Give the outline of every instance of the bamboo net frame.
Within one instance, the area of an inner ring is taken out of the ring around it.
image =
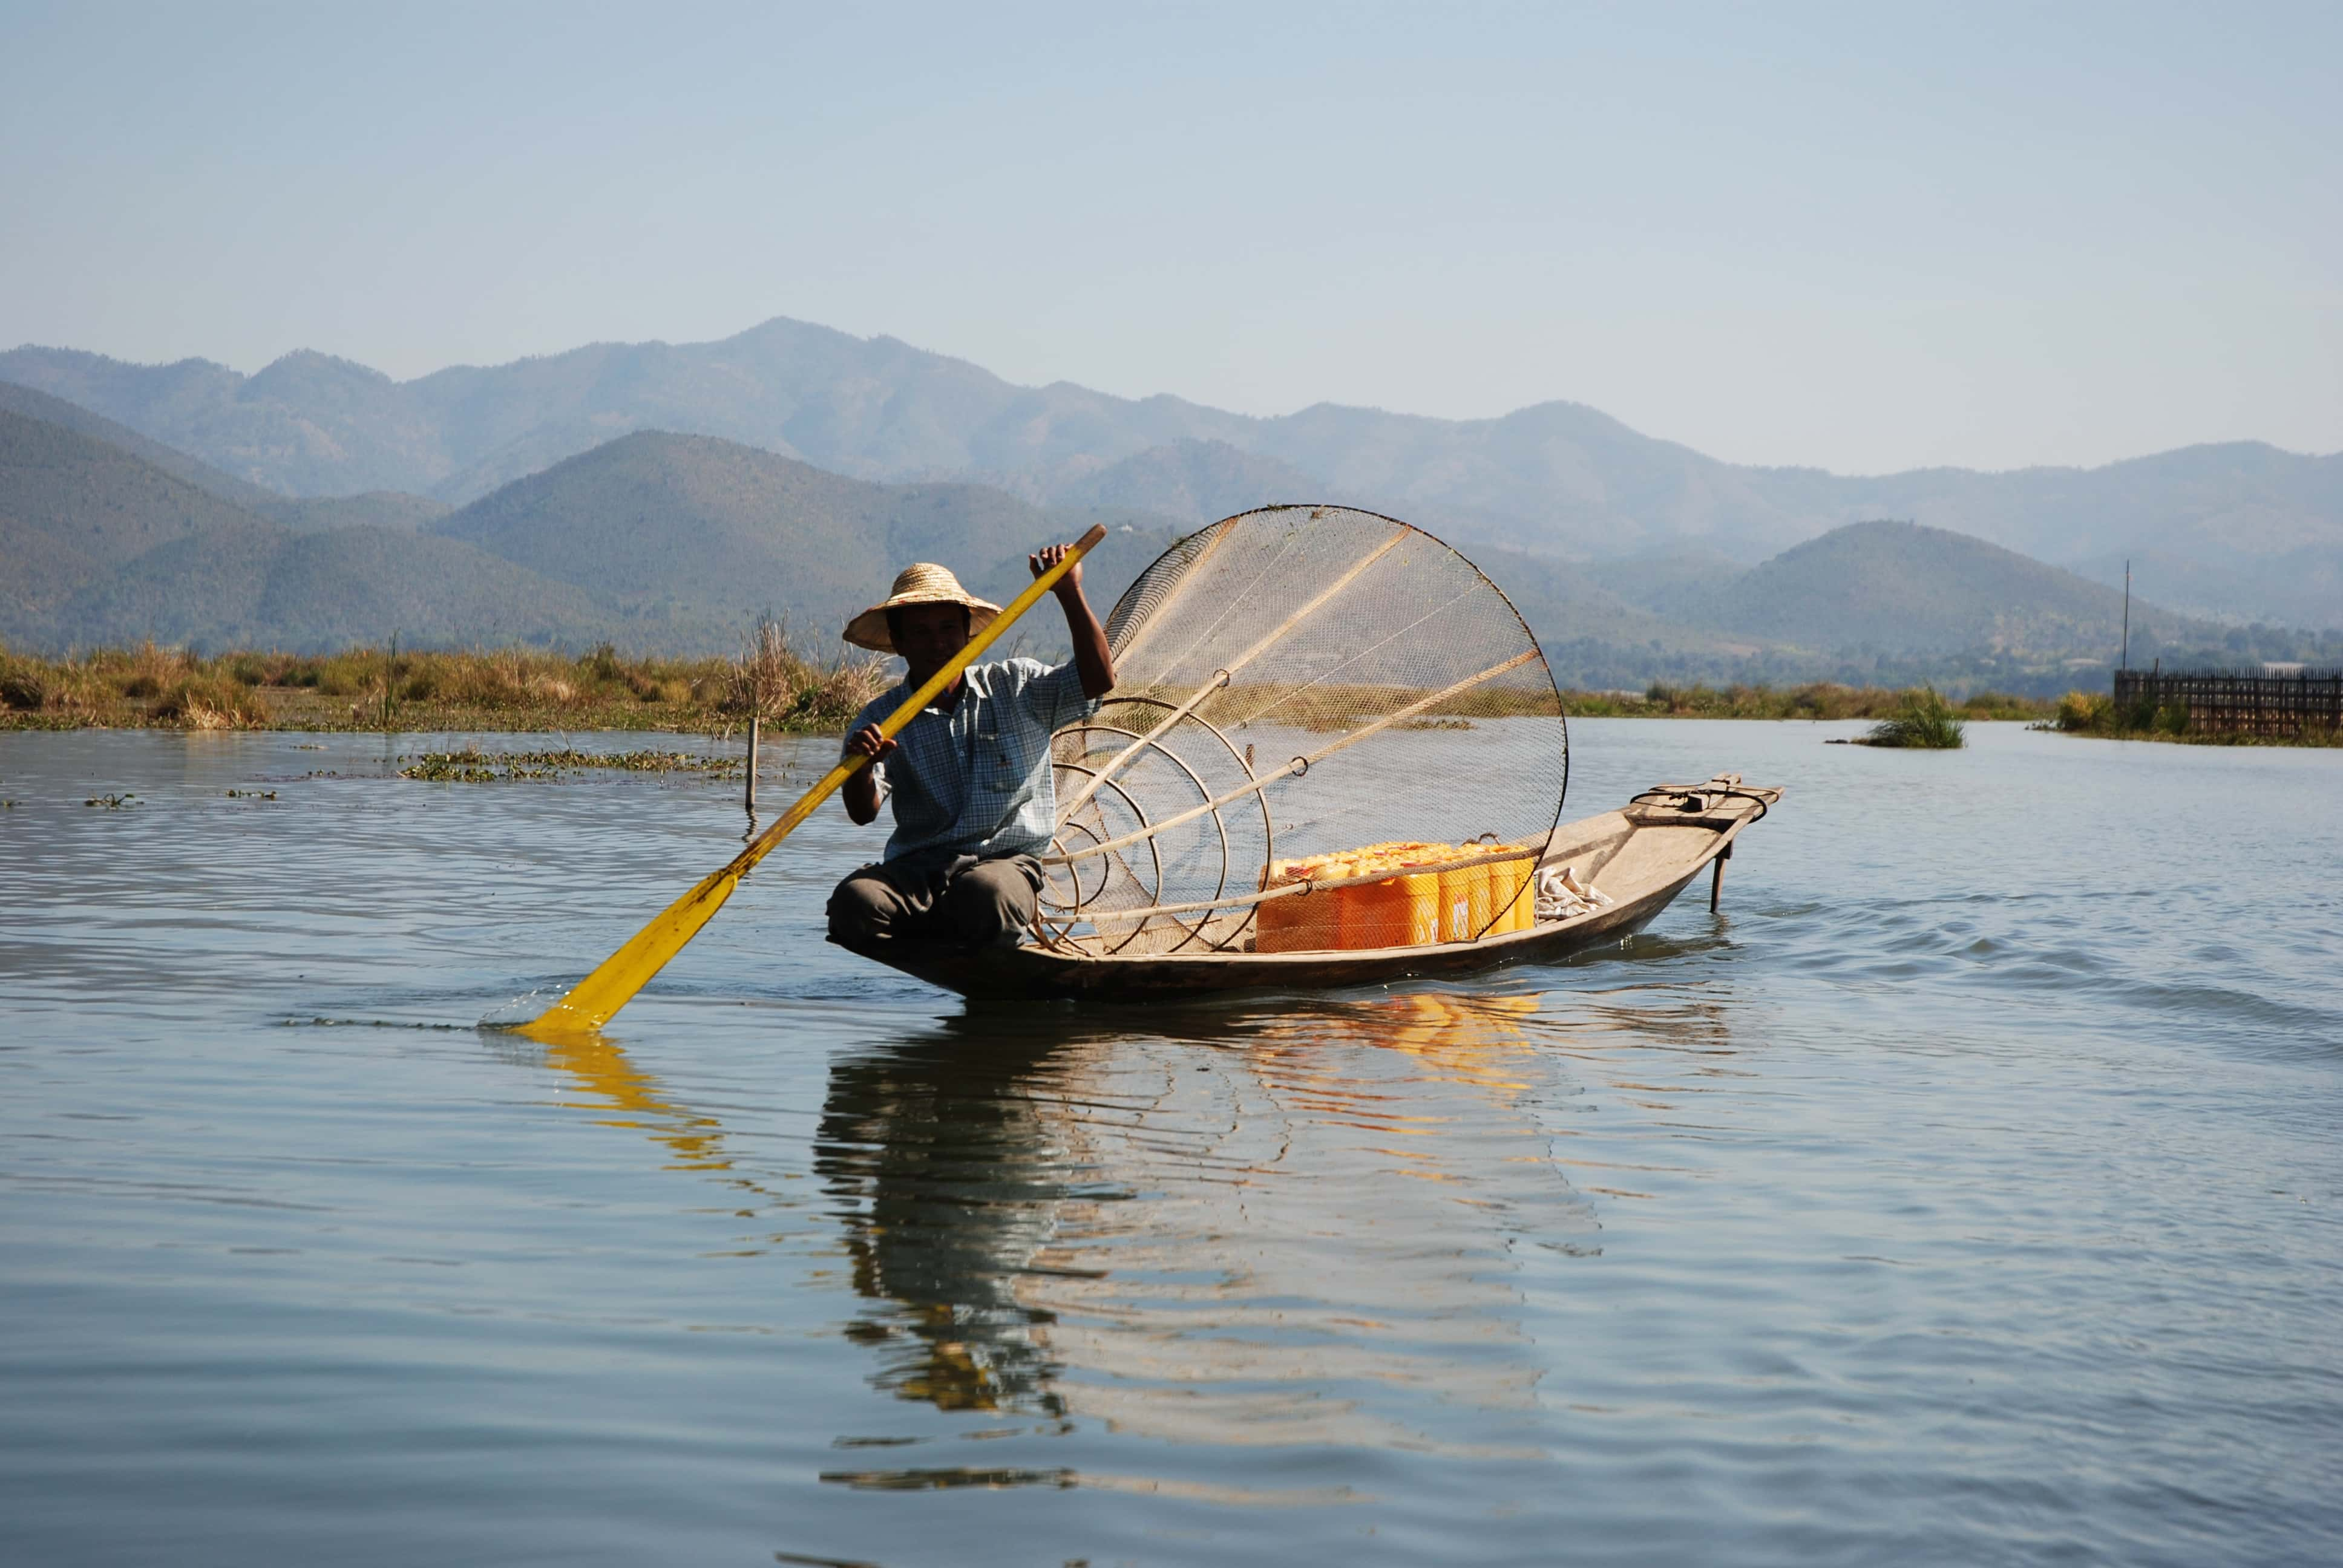
[[[1277,854],[1327,855],[1381,840],[1542,842],[1559,818],[1568,776],[1567,735],[1554,682],[1534,638],[1500,589],[1465,558],[1432,535],[1389,518],[1341,507],[1284,507],[1238,515],[1177,543],[1135,580],[1108,620],[1119,683],[1100,717],[1059,736],[1060,839],[1043,861],[1061,897],[1038,933],[1046,943],[1092,951],[1232,948],[1246,940],[1260,904],[1334,883],[1271,885]],[[1252,756],[1262,739],[1291,760],[1256,768]],[[1286,749],[1292,739],[1332,731],[1332,740]],[[1452,865],[1519,859],[1518,849]],[[1419,729],[1475,732],[1420,738]]]

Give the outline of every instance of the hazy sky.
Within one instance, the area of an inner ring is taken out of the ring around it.
[[[407,376],[614,339],[707,340],[781,314],[967,357],[1003,376],[1280,414],[1324,399],[1456,417],[1570,398],[1726,459],[1875,472],[1928,464],[2095,463],[2198,441],[2250,437],[2319,453],[2343,447],[2343,5],[2222,5],[1146,7],[412,6],[0,4],[0,342],[72,346],[147,362],[199,355],[247,370],[307,346]]]

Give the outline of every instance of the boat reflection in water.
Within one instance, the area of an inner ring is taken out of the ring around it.
[[[1551,1441],[1535,1385],[1566,1347],[1532,1342],[1525,1292],[1534,1287],[1552,1307],[1557,1271],[1599,1250],[1594,1212],[1561,1171],[1601,1161],[1562,1157],[1592,1088],[1674,1097],[1724,1070],[1734,1048],[1705,1008],[1633,987],[1570,992],[1556,1016],[1538,994],[1420,994],[1103,1014],[1033,1008],[977,1009],[910,1040],[835,1060],[813,1143],[821,1224],[786,1240],[845,1253],[857,1304],[843,1332],[876,1361],[870,1380],[880,1391],[947,1412],[994,1412],[1041,1432],[1092,1426],[1188,1449],[1302,1445],[1534,1461]],[[803,1215],[809,1197],[794,1177],[730,1146],[717,1119],[679,1101],[605,1039],[551,1045],[541,1059],[577,1082],[601,1120],[649,1135],[685,1170]],[[862,1487],[1139,1483],[1083,1469],[839,1471],[823,1479]],[[1648,1082],[1654,1044],[1687,1053],[1675,1088]],[[839,1433],[840,1448],[892,1445],[901,1437],[869,1430]]]
[[[1314,1001],[1282,1012],[1148,1013],[1149,1034],[1098,1031],[1023,1011],[970,1013],[930,1037],[840,1061],[834,1067],[816,1155],[868,1305],[848,1332],[878,1355],[880,1386],[946,1409],[1106,1418],[1117,1431],[1207,1443],[1366,1443],[1480,1452],[1492,1409],[1528,1409],[1540,1362],[1523,1342],[1515,1275],[1522,1247],[1587,1251],[1594,1219],[1553,1163],[1547,1114],[1578,1091],[1536,1042],[1540,998],[1422,994],[1353,1004]]]

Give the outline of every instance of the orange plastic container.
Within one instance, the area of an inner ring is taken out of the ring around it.
[[[1255,951],[1262,952],[1327,950],[1342,946],[1340,890],[1297,895],[1265,902],[1256,907]],[[1348,874],[1340,862],[1291,861],[1272,869],[1272,887],[1316,878]]]
[[[1286,898],[1259,904],[1254,910],[1254,946],[1256,951],[1268,952],[1293,950],[1291,939],[1295,924],[1292,910],[1297,899]],[[1302,879],[1304,862],[1275,861],[1270,866],[1262,891],[1271,890]]]
[[[1397,878],[1339,890],[1334,896],[1342,900],[1340,925],[1341,945],[1345,950],[1370,949],[1405,945],[1410,923],[1410,899]],[[1359,868],[1353,874],[1365,874],[1383,868],[1376,864]]]
[[[1467,940],[1528,925],[1526,889],[1532,860],[1460,868],[1444,863],[1489,854],[1486,845],[1437,845],[1413,841],[1387,841],[1313,860],[1280,861],[1272,868],[1269,886],[1391,873],[1378,880],[1266,902],[1259,906],[1255,927],[1255,951],[1274,952],[1374,949]],[[1503,903],[1510,893],[1520,909]]]

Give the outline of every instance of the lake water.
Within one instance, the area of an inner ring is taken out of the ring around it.
[[[1980,725],[1956,755],[1823,746],[1856,726],[1580,721],[1568,816],[1606,810],[1643,786],[1733,769],[1789,794],[1741,843],[1713,918],[1701,884],[1628,948],[1473,982],[1172,1008],[969,1007],[819,941],[825,890],[878,844],[832,807],[774,856],[600,1045],[548,1050],[471,1027],[522,993],[576,976],[739,843],[737,785],[632,773],[484,787],[394,779],[380,737],[0,734],[0,1560],[31,1564],[773,1563],[2317,1563],[2343,1551],[2343,752],[2119,746]]]

